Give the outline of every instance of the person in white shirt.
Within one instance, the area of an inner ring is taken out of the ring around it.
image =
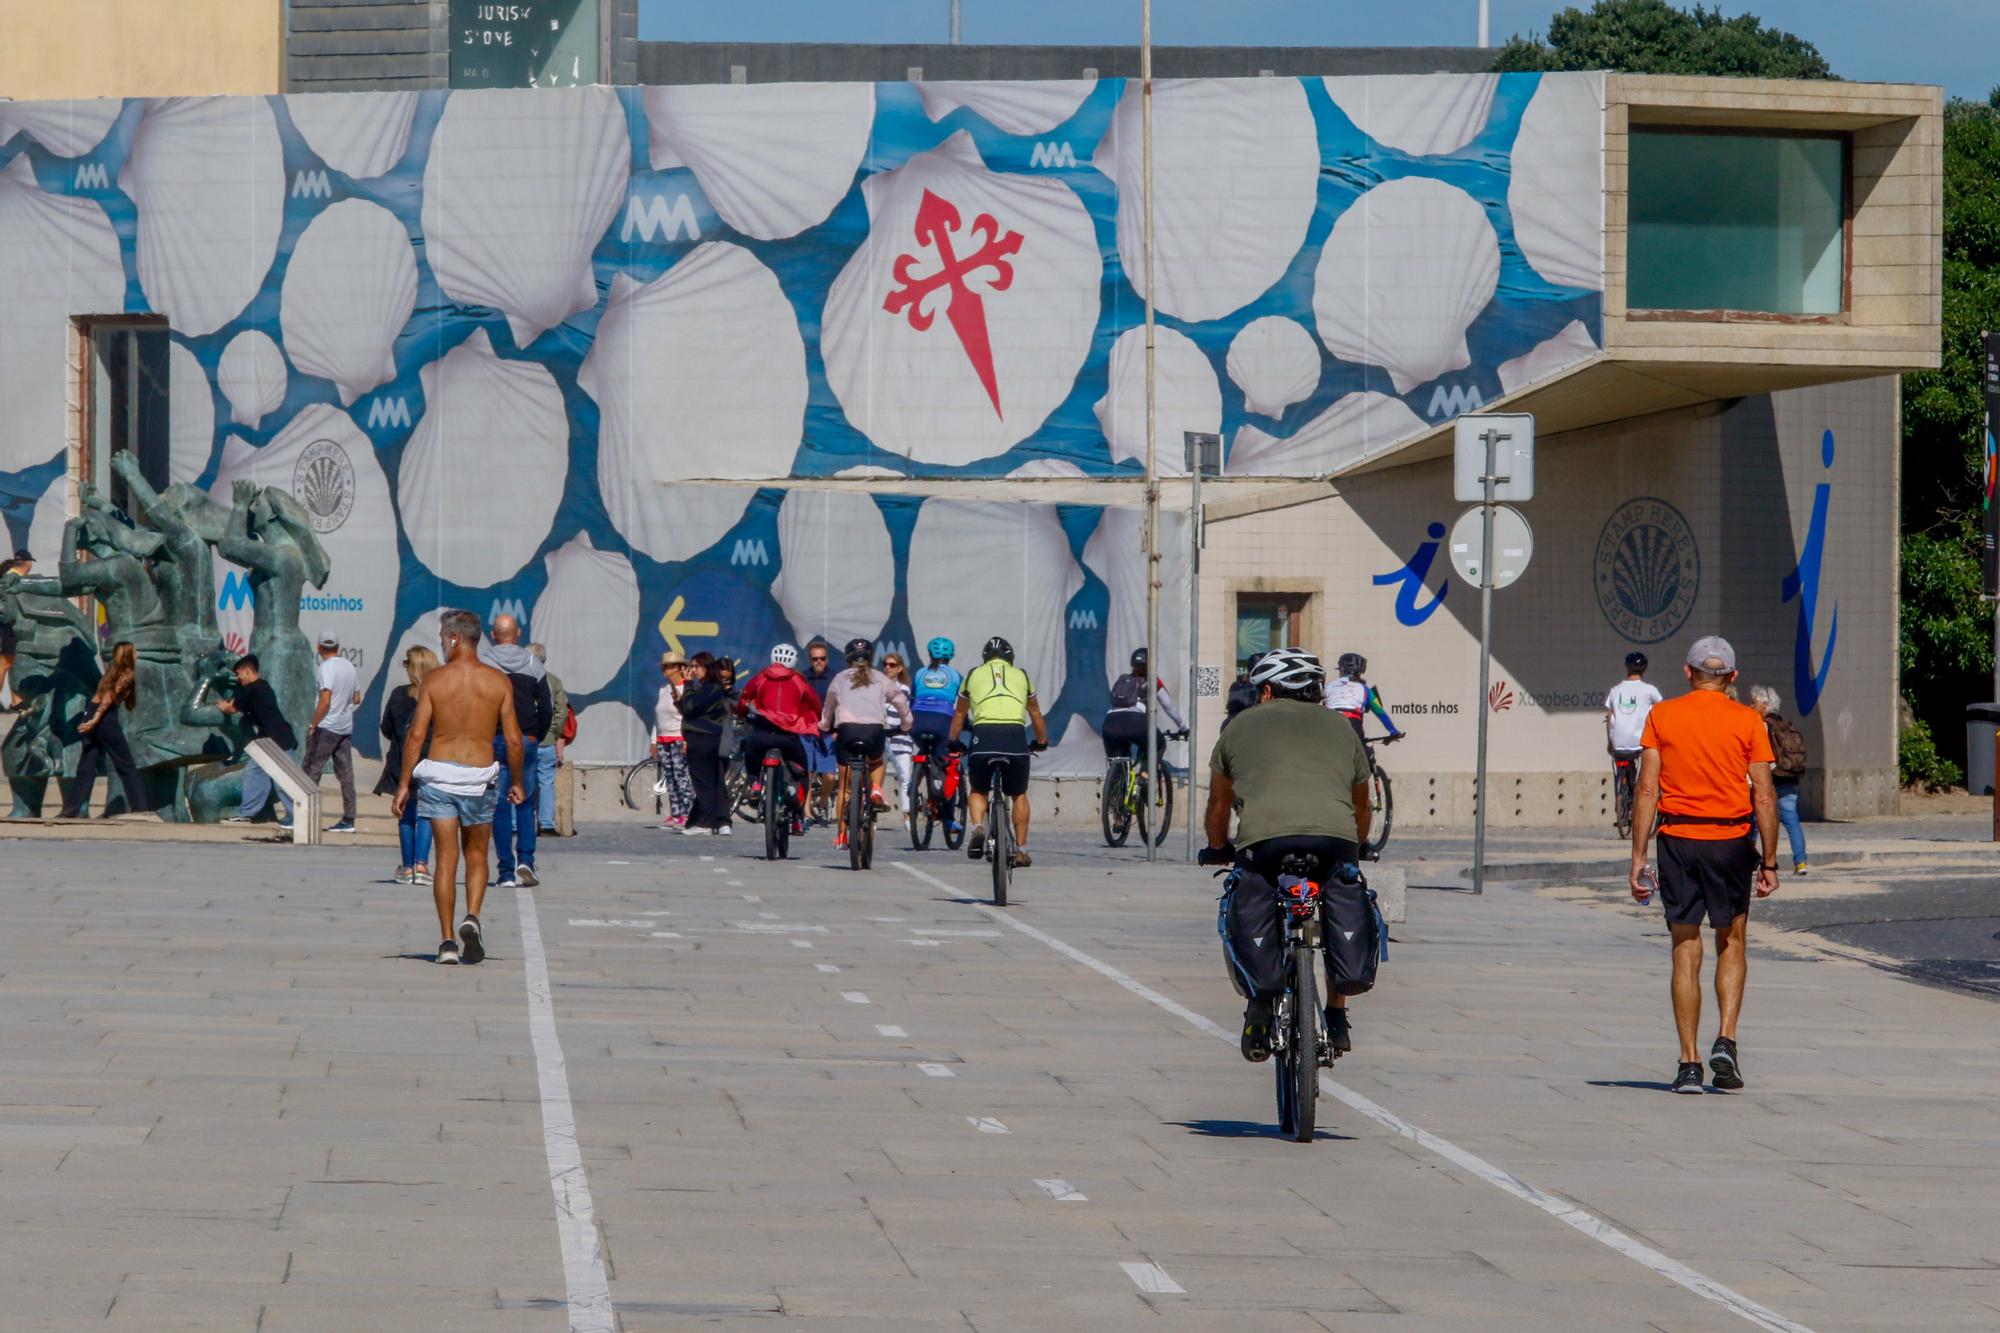
[[[355,833],[356,804],[352,740],[355,710],[360,701],[357,673],[352,663],[341,655],[338,636],[329,632],[318,639],[319,661],[316,670],[318,697],[309,731],[302,766],[307,780],[316,783],[331,759],[342,797],[342,818],[327,830],[334,833]]]
[[[1626,655],[1626,678],[1611,689],[1605,701],[1605,721],[1609,751],[1615,756],[1632,758],[1638,755],[1647,718],[1653,706],[1662,701],[1661,693],[1643,679],[1650,662],[1643,653],[1635,652]]]

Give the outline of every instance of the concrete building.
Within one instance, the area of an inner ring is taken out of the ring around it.
[[[60,0],[0,0],[0,100],[18,100],[276,93],[284,87],[285,21],[282,0]]]
[[[340,630],[376,708],[402,646],[431,638],[440,605],[525,611],[584,711],[578,757],[612,763],[640,749],[661,648],[716,648],[759,661],[774,640],[862,634],[909,649],[942,632],[968,653],[995,631],[1017,643],[1062,739],[1039,771],[1090,778],[1109,684],[1143,634],[1144,357],[1137,86],[1107,73],[1049,81],[762,83],[754,52],[742,83],[496,91],[408,92],[0,106],[0,367],[0,500],[12,540],[52,551],[83,482],[131,447],[152,474],[227,492],[240,477],[305,492],[336,566],[304,620]],[[1400,824],[1465,820],[1478,707],[1494,718],[1493,817],[1524,822],[1607,820],[1601,698],[1636,644],[1669,692],[1687,640],[1717,630],[1738,642],[1748,679],[1778,686],[1814,750],[1813,803],[1832,814],[1882,809],[1894,795],[1897,372],[1937,364],[1941,99],[1936,88],[1582,75],[1376,74],[1338,70],[1159,84],[1154,263],[1165,562],[1162,667],[1177,687],[1189,663],[1182,432],[1222,433],[1226,475],[1210,485],[1197,662],[1217,692],[1246,653],[1278,641],[1363,654],[1411,740],[1393,752]],[[1476,594],[1448,574],[1450,419],[1477,408],[1532,411],[1540,423],[1535,563],[1499,600],[1495,693],[1476,695]],[[246,589],[221,570],[224,628],[247,624]],[[1195,753],[1206,755],[1220,700],[1208,697]]]

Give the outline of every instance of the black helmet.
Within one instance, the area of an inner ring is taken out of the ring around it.
[[[1144,646],[1133,651],[1130,658],[1130,666],[1132,674],[1145,674],[1148,666],[1148,651]]]
[[[985,643],[982,652],[982,661],[990,661],[997,657],[1012,663],[1015,656],[1013,647],[1004,637],[994,636]]]
[[[1337,660],[1337,670],[1342,677],[1351,677],[1364,675],[1367,669],[1367,660],[1361,654],[1350,652],[1341,655]]]
[[[856,637],[846,644],[843,651],[844,660],[850,664],[872,662],[874,657],[874,645],[868,639]]]
[[[1627,654],[1624,660],[1624,664],[1628,672],[1635,672],[1642,673],[1648,669],[1649,661],[1646,654],[1635,651]]]

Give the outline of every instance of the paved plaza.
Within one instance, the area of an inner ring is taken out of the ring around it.
[[[4,842],[6,928],[0,932],[0,1329],[850,1329],[1934,1330],[2000,1326],[2000,1061],[1993,1001],[1754,932],[1741,1094],[1675,1098],[1661,924],[1595,884],[1495,885],[1480,899],[1418,871],[1379,988],[1356,1004],[1356,1051],[1335,1068],[1313,1145],[1276,1137],[1270,1067],[1243,1063],[1214,927],[1216,880],[1067,836],[1047,841],[1004,912],[983,905],[982,868],[947,853],[882,849],[873,873],[850,873],[817,834],[773,865],[751,843],[597,827],[545,847],[541,888],[491,891],[484,965],[438,968],[428,891],[390,883],[393,855],[375,847],[58,840]]]

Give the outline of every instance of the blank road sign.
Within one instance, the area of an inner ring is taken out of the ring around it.
[[[1533,549],[1532,533],[1527,521],[1519,511],[1503,504],[1494,507],[1492,582],[1494,588],[1505,588],[1518,579],[1531,560]],[[1481,586],[1481,564],[1483,543],[1482,506],[1469,509],[1456,521],[1449,537],[1450,555],[1453,566],[1464,579],[1475,587]]]
[[[1484,436],[1490,430],[1503,437],[1495,440],[1495,475],[1508,479],[1497,484],[1492,499],[1501,502],[1522,502],[1533,499],[1535,422],[1532,414],[1483,414],[1461,416],[1454,422],[1454,498],[1460,502],[1479,503],[1486,499],[1480,479],[1484,475],[1486,447]]]

